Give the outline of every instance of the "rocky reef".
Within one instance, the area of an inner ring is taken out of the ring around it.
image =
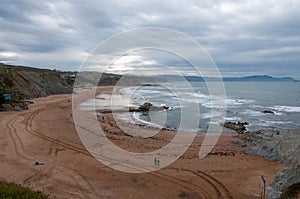
[[[166,110],[170,108],[166,106],[156,106],[151,103],[147,102],[143,103],[145,104],[139,106],[138,108],[134,107],[130,107],[129,110],[131,112],[142,112],[157,111]]]
[[[267,159],[282,163],[292,168],[282,169],[284,170],[279,171],[274,181],[270,184],[271,191],[268,198],[273,199],[281,198],[284,193],[288,192],[288,188],[300,182],[300,129],[288,130],[281,130],[268,129],[255,132],[248,132],[243,134],[238,137],[240,137],[248,142],[249,144],[243,151],[248,154],[258,156]],[[300,191],[298,186],[296,191]]]
[[[299,192],[300,182],[300,128],[291,130],[269,129],[265,129],[253,132],[246,131],[246,128],[244,128],[247,123],[236,122],[238,123],[230,122],[224,123],[224,127],[232,129],[236,131],[237,133],[236,137],[240,138],[241,141],[238,141],[234,143],[244,148],[243,151],[244,153],[260,157],[287,165],[289,168],[284,169],[278,172],[277,176],[274,180],[270,185],[271,191],[268,198],[273,199],[277,199],[282,198],[284,194],[289,193],[289,188],[294,192]]]
[[[223,125],[224,127],[235,131],[239,134],[240,134],[246,131],[246,125],[248,125],[248,123],[246,122],[225,122]]]
[[[2,104],[1,108],[0,106],[0,111],[19,111],[26,110],[28,109],[28,105],[32,103],[33,102],[27,101],[21,101],[17,102],[12,102],[4,104]]]
[[[270,185],[272,189],[268,196],[269,199],[291,198],[296,198],[300,191],[300,180],[299,182],[300,174],[300,166],[297,166],[297,167],[285,169],[280,170],[277,174],[274,180]]]
[[[255,155],[267,159],[279,162],[285,164],[289,166],[295,166],[300,165],[300,129],[288,130],[282,130],[267,129],[254,132],[247,132],[243,134],[238,136],[249,143],[248,147],[244,149],[244,153]]]

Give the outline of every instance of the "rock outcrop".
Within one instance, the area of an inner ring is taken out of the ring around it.
[[[275,179],[271,184],[272,191],[270,193],[268,198],[273,199],[279,199],[283,193],[288,192],[288,188],[294,185],[300,186],[300,133],[300,128],[292,130],[284,130],[266,129],[254,132],[245,132],[236,136],[244,141],[247,146],[243,149],[244,153],[257,156],[266,159],[271,160],[285,164],[291,167],[283,170],[279,171]],[[299,186],[296,190],[292,190],[295,192],[299,191]]]
[[[244,151],[245,153],[261,157],[267,159],[279,162],[291,166],[295,166],[300,165],[300,129],[290,130],[282,130],[267,129],[254,132],[247,132],[242,135],[239,135],[238,137],[248,142],[251,142],[251,146],[247,147]]]
[[[278,172],[274,180],[271,184],[270,186],[272,190],[270,192],[268,196],[269,199],[279,199],[284,194],[288,196],[289,195],[293,195],[291,196],[293,197],[289,196],[291,198],[296,196],[297,192],[299,192],[299,190],[297,187],[298,190],[289,190],[289,188],[300,183],[300,166],[298,166],[298,167],[286,169],[283,169]],[[295,192],[293,193],[286,193],[288,192]]]
[[[169,107],[165,106],[154,106],[152,103],[146,102],[145,103],[137,108],[133,107],[130,107],[129,110],[131,112],[144,112],[155,111],[159,111],[169,109]]]
[[[12,100],[20,100],[37,98],[38,97],[42,97],[54,94],[63,94],[72,93],[72,84],[66,78],[61,76],[62,72],[54,70],[43,69],[39,69],[27,67],[15,66],[5,65],[0,63],[0,89],[7,93],[12,94]]]
[[[271,114],[274,115],[275,113],[273,111],[269,110],[264,110],[260,112],[267,114]]]
[[[246,122],[226,122],[222,125],[226,128],[234,130],[239,134],[240,134],[246,131],[246,127],[245,126],[249,124]]]
[[[1,110],[4,111],[18,111],[27,110],[28,108],[28,104],[30,103],[26,102],[16,102],[18,103],[2,104]]]

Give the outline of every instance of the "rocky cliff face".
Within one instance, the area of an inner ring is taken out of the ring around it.
[[[255,132],[244,132],[237,135],[237,137],[241,138],[244,142],[242,146],[245,147],[243,151],[246,153],[282,163],[291,167],[282,170],[278,172],[274,181],[270,184],[271,190],[268,197],[269,199],[290,198],[296,198],[294,197],[289,197],[293,196],[299,192],[300,182],[300,128],[296,129],[286,130],[266,129]],[[286,198],[284,195],[290,195]]]
[[[241,138],[249,141],[252,143],[248,147],[244,149],[244,152],[250,154],[258,156],[267,159],[279,162],[285,164],[289,166],[296,166],[300,165],[300,129],[286,130],[280,130],[267,129],[254,132],[248,132],[238,136]]]
[[[299,190],[300,184],[300,166],[297,166],[299,167],[284,169],[280,170],[277,174],[274,180],[271,184],[271,188],[272,188],[271,192],[269,194],[268,198],[271,199],[291,198],[297,198],[297,194],[298,196],[300,192]]]
[[[0,89],[7,93],[12,94],[12,98],[16,100],[25,99],[31,99],[39,97],[42,97],[53,94],[64,94],[72,92],[72,85],[65,79],[61,77],[61,72],[53,70],[41,69],[26,67],[12,66],[8,65],[0,64]]]

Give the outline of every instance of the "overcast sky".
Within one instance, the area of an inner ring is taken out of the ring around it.
[[[0,8],[0,61],[7,63],[65,70],[77,70],[93,48],[102,41],[115,34],[136,28],[151,27],[169,28],[183,33],[200,43],[208,52],[219,68],[223,76],[243,76],[255,74],[264,74],[276,76],[289,76],[300,79],[300,0],[268,0],[264,1],[258,0],[224,1],[215,0],[197,1],[142,0],[82,1],[76,0],[68,1],[2,0]],[[130,61],[134,64],[138,63],[152,64],[153,72],[156,64],[162,64],[153,53],[134,53],[124,58],[126,66],[130,66]],[[165,64],[177,67],[184,71],[185,63],[178,62],[170,56],[169,60],[163,59]],[[119,60],[119,64],[115,64],[115,67],[124,67],[123,62]],[[124,68],[130,71],[131,67]]]

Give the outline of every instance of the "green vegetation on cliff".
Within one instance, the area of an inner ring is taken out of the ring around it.
[[[18,100],[31,99],[39,97],[42,97],[54,94],[63,94],[72,93],[73,85],[76,78],[77,86],[87,87],[96,85],[100,86],[117,85],[126,86],[141,85],[147,83],[152,83],[164,81],[163,79],[144,77],[137,76],[119,75],[106,73],[92,72],[68,72],[55,70],[45,69],[41,69],[29,67],[8,65],[0,63],[0,91],[11,94],[13,100]]]
[[[72,86],[66,79],[62,78],[61,74],[62,72],[54,70],[44,69],[40,69],[28,67],[14,66],[2,64],[0,62],[0,90],[4,91],[4,92],[12,94],[13,99],[30,99],[38,97],[42,97],[53,94],[64,94],[72,92]]]
[[[7,199],[46,199],[47,197],[43,194],[39,192],[35,192],[30,190],[30,189],[22,187],[13,183],[1,182],[0,183],[0,198]]]
[[[296,183],[287,188],[284,193],[280,196],[280,199],[297,199],[297,196],[300,195],[299,192],[300,194],[300,182]]]

